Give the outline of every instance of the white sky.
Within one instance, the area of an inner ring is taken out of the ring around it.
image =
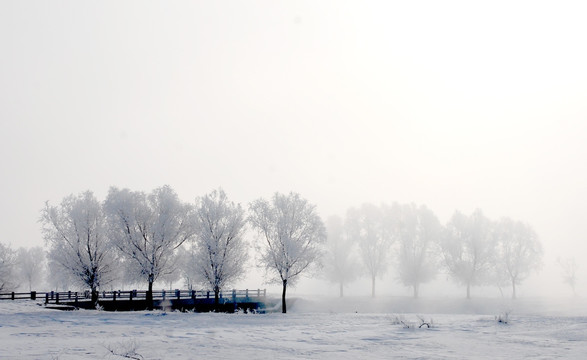
[[[1,1],[0,6],[0,217],[1,241],[16,247],[43,244],[37,219],[46,199],[55,204],[67,195],[90,189],[103,199],[111,185],[146,191],[169,183],[186,202],[221,185],[232,199],[244,204],[277,191],[297,191],[317,205],[324,218],[365,202],[414,202],[428,205],[444,223],[455,209],[468,213],[479,206],[493,220],[505,215],[532,224],[545,244],[547,271],[558,256],[583,257],[587,250],[584,231],[587,209],[587,5],[580,1],[494,1],[488,2],[456,1],[331,1],[200,1]]]

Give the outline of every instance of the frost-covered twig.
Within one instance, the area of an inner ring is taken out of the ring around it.
[[[405,329],[420,328],[421,328],[425,326],[430,329],[433,325],[433,320],[427,321],[421,316],[417,316],[420,322],[419,326],[412,322],[406,321],[404,317],[397,315],[393,317],[391,321],[393,325],[402,325]]]
[[[129,359],[138,360],[144,360],[143,356],[137,352],[139,345],[134,339],[130,340],[131,341],[117,343],[113,345],[108,345],[104,347],[113,355]]]
[[[420,323],[419,328],[423,328],[421,327],[426,326],[427,328],[431,328],[433,324],[433,320],[431,318],[430,321],[426,321],[423,316],[418,316],[418,318],[420,321]]]

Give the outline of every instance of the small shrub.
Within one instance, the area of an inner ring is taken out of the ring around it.
[[[136,360],[144,360],[143,356],[137,352],[139,345],[135,339],[132,339],[127,341],[108,345],[104,347],[114,356],[119,357]]]
[[[509,322],[509,311],[507,311],[495,316],[495,321],[502,324],[508,324]]]

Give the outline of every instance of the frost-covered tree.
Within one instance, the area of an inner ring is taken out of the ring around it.
[[[184,245],[178,249],[177,266],[180,271],[180,275],[184,282],[184,285],[187,289],[192,290],[196,284],[197,280],[196,257],[196,253],[195,246],[186,246]]]
[[[0,242],[0,292],[12,291],[16,286],[14,279],[14,275],[16,259],[15,252],[8,246],[4,245]]]
[[[438,268],[437,260],[435,255],[442,231],[442,226],[433,212],[425,206],[418,207],[414,204],[407,204],[405,205],[397,205],[398,211],[394,212],[400,217],[395,219],[396,227],[395,236],[398,243],[398,267],[399,277],[404,285],[413,287],[413,297],[418,298],[420,284],[433,280]]]
[[[166,272],[160,276],[159,281],[165,284],[165,288],[172,290],[173,288],[173,284],[181,279],[181,272],[180,268],[181,264],[178,254],[179,248],[174,255],[173,259],[169,262],[174,266]]]
[[[229,284],[243,277],[245,272],[245,265],[248,258],[248,246],[243,238],[246,222],[245,213],[241,206],[230,201],[223,190],[219,189],[196,199],[195,214],[196,233],[195,239],[195,264],[197,279],[201,282],[211,287],[214,292],[215,305],[218,305],[220,291]]]
[[[326,277],[331,281],[339,284],[339,294],[342,298],[344,293],[343,289],[344,285],[356,279],[358,272],[358,264],[355,255],[355,249],[356,245],[348,235],[342,218],[339,216],[331,216],[326,220],[327,240],[327,249],[325,254],[324,263]]]
[[[73,286],[79,286],[80,282],[72,276],[71,272],[58,263],[48,254],[47,257],[47,269],[48,273],[46,279],[49,289],[56,291],[62,291],[73,290]],[[80,284],[85,288],[86,285]]]
[[[41,219],[44,239],[50,245],[49,257],[52,261],[62,266],[75,279],[91,289],[93,303],[97,305],[97,289],[110,281],[116,259],[114,252],[107,238],[106,220],[101,203],[97,200],[91,191],[87,191],[78,195],[71,195],[64,198],[59,206],[52,206],[47,202],[45,207],[42,211]]]
[[[260,262],[271,276],[270,281],[282,283],[282,312],[286,314],[286,290],[288,285],[293,285],[300,275],[314,265],[319,265],[319,260],[321,256],[321,247],[326,240],[326,231],[323,223],[316,211],[316,207],[296,193],[285,195],[276,192],[271,200],[259,199],[250,204],[250,213],[249,220],[251,224],[260,234],[261,242],[259,246]]]
[[[542,246],[537,235],[529,225],[507,218],[502,218],[495,226],[495,232],[497,243],[496,271],[504,275],[497,275],[497,278],[507,277],[512,287],[512,298],[516,299],[516,285],[518,285],[534,271],[540,268],[542,255]]]
[[[456,281],[466,286],[467,298],[470,299],[470,290],[471,286],[480,285],[488,282],[495,262],[495,256],[496,244],[493,233],[492,222],[484,216],[478,208],[469,217],[457,211],[453,215],[446,226],[446,230],[442,242],[442,251],[445,265],[448,271]]]
[[[496,263],[494,267],[494,271],[490,278],[489,283],[496,285],[502,297],[504,297],[504,289],[511,287],[511,281],[506,271],[504,271],[501,265]]]
[[[29,290],[32,291],[33,287],[38,285],[44,278],[46,271],[46,256],[45,251],[42,247],[38,246],[37,247],[25,248],[20,247],[17,251],[17,269],[20,279],[25,282]]]
[[[108,219],[110,240],[125,259],[135,277],[148,282],[147,303],[150,310],[153,306],[152,297],[153,282],[174,270],[174,258],[175,250],[193,235],[192,207],[180,201],[176,193],[167,185],[154,190],[149,194],[142,192],[125,189],[111,188],[104,204]]]
[[[359,209],[351,208],[347,211],[346,222],[349,236],[359,245],[359,251],[363,264],[369,273],[371,278],[372,290],[372,297],[375,297],[375,286],[376,278],[381,276],[386,272],[389,261],[389,254],[393,239],[392,236],[392,225],[390,221],[391,217],[387,215],[393,210],[386,206],[379,207],[372,204],[363,204]]]
[[[562,258],[558,257],[557,260],[557,264],[561,267],[563,279],[564,282],[570,286],[573,292],[573,295],[577,295],[576,289],[577,279],[576,275],[578,268],[578,266],[574,257],[566,258]]]

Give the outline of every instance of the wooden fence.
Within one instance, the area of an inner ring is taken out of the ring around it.
[[[43,297],[44,297],[46,293],[42,292],[31,291],[31,292],[18,293],[16,292],[4,293],[0,293],[0,300],[25,300],[23,299],[32,300],[36,300],[38,296]]]
[[[0,293],[0,300],[35,300],[44,298],[46,304],[50,303],[57,304],[61,302],[69,302],[85,301],[91,299],[91,292],[88,290],[80,292],[69,291],[63,292],[36,292],[36,291],[16,293],[17,292],[5,293]],[[153,291],[153,300],[214,299],[214,292],[206,290],[167,290]],[[255,300],[259,300],[266,297],[266,289],[248,290],[250,289],[240,290],[233,289],[219,292],[220,303]],[[98,291],[98,301],[137,300],[145,300],[147,297],[147,291],[143,290],[137,290],[123,291],[120,290],[116,291]]]

